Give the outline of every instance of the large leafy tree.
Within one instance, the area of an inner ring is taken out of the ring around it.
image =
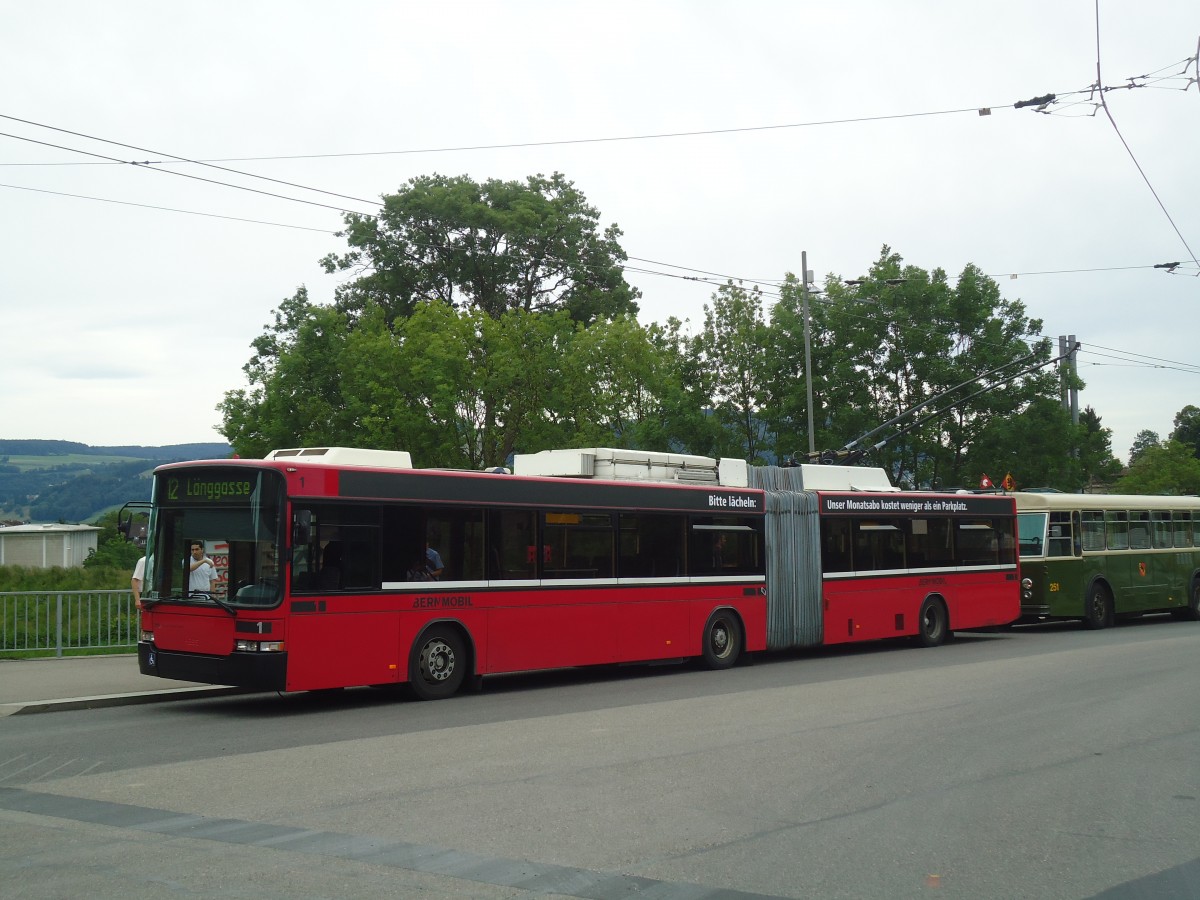
[[[1129,451],[1129,462],[1130,466],[1137,462],[1139,458],[1149,450],[1161,446],[1160,438],[1157,432],[1149,429],[1143,429],[1138,432]]]
[[[671,376],[665,357],[652,342],[651,332],[639,325],[633,316],[625,316],[610,320],[600,320],[587,327],[577,323],[571,337],[569,350],[558,361],[556,408],[552,415],[558,427],[559,446],[640,446],[648,423],[653,422],[659,413],[661,387]]]
[[[712,412],[713,398],[715,390],[715,375],[707,366],[698,348],[700,338],[689,333],[689,323],[669,316],[666,322],[651,324],[646,330],[654,363],[654,379],[651,393],[647,396],[634,438],[628,445],[636,448],[713,456],[719,456],[731,439]]]
[[[575,322],[590,323],[599,318],[636,313],[639,292],[625,282],[622,264],[627,257],[618,242],[621,232],[615,224],[601,231],[597,212],[573,183],[557,172],[552,177],[530,176],[525,182],[490,180],[479,184],[466,177],[424,176],[411,179],[398,193],[386,196],[378,216],[347,215],[344,235],[351,249],[343,254],[331,254],[322,261],[328,272],[347,271],[358,276],[338,291],[337,306],[355,318],[373,300],[391,321],[411,315],[420,301],[439,301],[458,308],[476,308],[495,319],[510,311],[536,312],[565,310]]]
[[[1146,443],[1136,458],[1132,459],[1127,471],[1116,483],[1113,489],[1115,493],[1158,495],[1200,495],[1200,460],[1195,457],[1191,447],[1178,441],[1169,440],[1163,443]]]
[[[1174,429],[1170,438],[1192,448],[1194,454],[1200,459],[1200,407],[1189,404],[1179,411],[1174,418]]]
[[[814,407],[821,407],[826,385],[831,375],[832,362],[823,354],[824,346],[810,347],[811,367],[805,361],[805,300],[799,279],[789,271],[779,289],[779,299],[771,311],[764,352],[766,372],[763,416],[774,441],[775,456],[785,459],[801,454],[808,444],[808,418],[806,377],[814,373]],[[810,296],[808,306],[810,334],[813,320],[822,317],[824,307]],[[826,442],[819,422],[815,422],[814,447],[825,446]]]
[[[1050,488],[1072,492],[1108,486],[1121,473],[1121,465],[1111,452],[1111,430],[1103,427],[1100,418],[1090,406],[1083,410],[1078,426],[1071,423],[1070,414],[1057,399],[1042,397],[1031,401],[1018,416],[992,418],[967,453],[967,475],[957,486],[971,486],[973,480],[987,473],[996,484],[1005,475],[1011,474],[1020,488]]]
[[[573,445],[612,445],[754,459],[790,454],[807,442],[803,297],[795,276],[786,277],[768,323],[760,290],[728,282],[712,296],[700,335],[676,318],[642,328],[633,317],[635,291],[622,286],[615,230],[597,235],[594,213],[561,177],[506,184],[434,177],[413,180],[379,219],[349,218],[350,253],[326,265],[358,272],[330,306],[313,304],[303,288],[281,303],[244,369],[250,386],[229,392],[221,406],[225,435],[242,455],[260,455],[277,446],[342,444],[408,449],[422,465],[478,467],[505,463],[512,453]],[[1037,367],[1049,358],[1049,346],[1032,340],[1041,325],[970,265],[952,285],[945,273],[908,266],[886,246],[866,278],[850,285],[832,277],[810,306],[815,442],[819,448],[871,447],[870,462],[884,466],[900,484],[943,486],[974,483],[979,472],[1015,468],[1020,482],[1081,486],[1088,470],[1105,465],[1106,433],[1096,421],[1073,431],[1054,402],[1058,381]]]
[[[992,417],[968,451],[964,476],[945,487],[973,487],[985,473],[997,486],[1005,476],[1012,475],[1018,488],[1034,488],[1077,489],[1080,483],[1077,464],[1072,453],[1072,432],[1070,416],[1057,399],[1037,398],[1026,406],[1021,415]]]
[[[1112,430],[1102,425],[1101,418],[1091,406],[1087,406],[1080,415],[1077,437],[1077,444],[1081,486],[1088,486],[1093,489],[1102,488],[1109,485],[1121,475],[1123,466],[1113,453],[1111,444]]]
[[[1030,367],[1050,360],[1049,344],[1036,339],[1042,322],[1027,317],[1022,303],[1003,299],[995,282],[969,264],[952,285],[944,271],[905,266],[901,257],[885,247],[865,278],[849,282],[828,278],[819,314],[813,316],[814,370],[819,363],[830,375],[813,375],[820,433],[834,447],[871,448],[871,461],[886,468],[897,482],[913,486],[969,483],[967,452],[993,420],[1010,418],[1026,409],[1033,400],[1056,394],[1056,376]]]
[[[657,401],[651,386],[672,376],[649,337],[631,318],[597,322],[585,329],[564,311],[543,313],[509,310],[496,319],[476,308],[458,309],[437,301],[422,302],[409,316],[390,322],[382,308],[370,301],[354,319],[334,308],[312,304],[303,290],[282,304],[273,324],[255,342],[257,353],[244,369],[252,387],[228,392],[222,406],[225,433],[239,454],[261,456],[274,447],[305,445],[346,445],[409,450],[420,465],[475,468],[504,464],[514,452],[582,444],[627,445],[638,442],[645,421],[655,422]]]
[[[333,308],[312,303],[303,287],[274,310],[274,320],[252,344],[255,353],[243,369],[251,387],[228,392],[219,407],[223,421],[222,432],[239,455],[261,457],[272,449],[300,445],[323,446],[335,443],[344,435],[355,433],[357,424],[347,407],[343,392],[345,349],[351,334],[346,316]]]
[[[705,327],[693,346],[700,364],[710,374],[713,412],[722,428],[721,455],[740,456],[752,462],[768,445],[765,433],[765,422],[761,412],[766,395],[768,328],[764,315],[761,290],[756,286],[748,290],[741,284],[730,281],[719,287],[705,307]]]

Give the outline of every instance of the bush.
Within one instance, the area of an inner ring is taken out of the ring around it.
[[[131,573],[138,559],[144,554],[144,550],[117,531],[118,511],[114,510],[102,514],[93,524],[101,529],[97,536],[97,548],[91,552],[82,565],[86,568],[99,568],[126,569]]]
[[[129,589],[133,566],[131,563],[129,567],[101,566],[44,569],[21,566],[0,566],[0,591],[23,591],[88,590]]]

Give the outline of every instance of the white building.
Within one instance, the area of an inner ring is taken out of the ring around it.
[[[86,525],[51,524],[31,524],[12,526],[0,526],[0,565],[24,566],[37,568],[70,567],[80,566],[90,553],[97,548],[99,527]]]

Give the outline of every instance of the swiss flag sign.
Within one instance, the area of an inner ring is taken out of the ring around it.
[[[984,473],[980,480],[980,489],[988,489],[993,487],[993,484],[990,478]]]

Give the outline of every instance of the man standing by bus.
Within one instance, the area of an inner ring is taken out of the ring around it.
[[[189,594],[199,593],[210,594],[214,593],[217,576],[215,565],[207,555],[203,543],[199,541],[192,541],[191,546],[191,551],[189,585]]]
[[[131,580],[131,589],[135,608],[142,609],[141,596],[143,587],[146,556],[138,558]]]

